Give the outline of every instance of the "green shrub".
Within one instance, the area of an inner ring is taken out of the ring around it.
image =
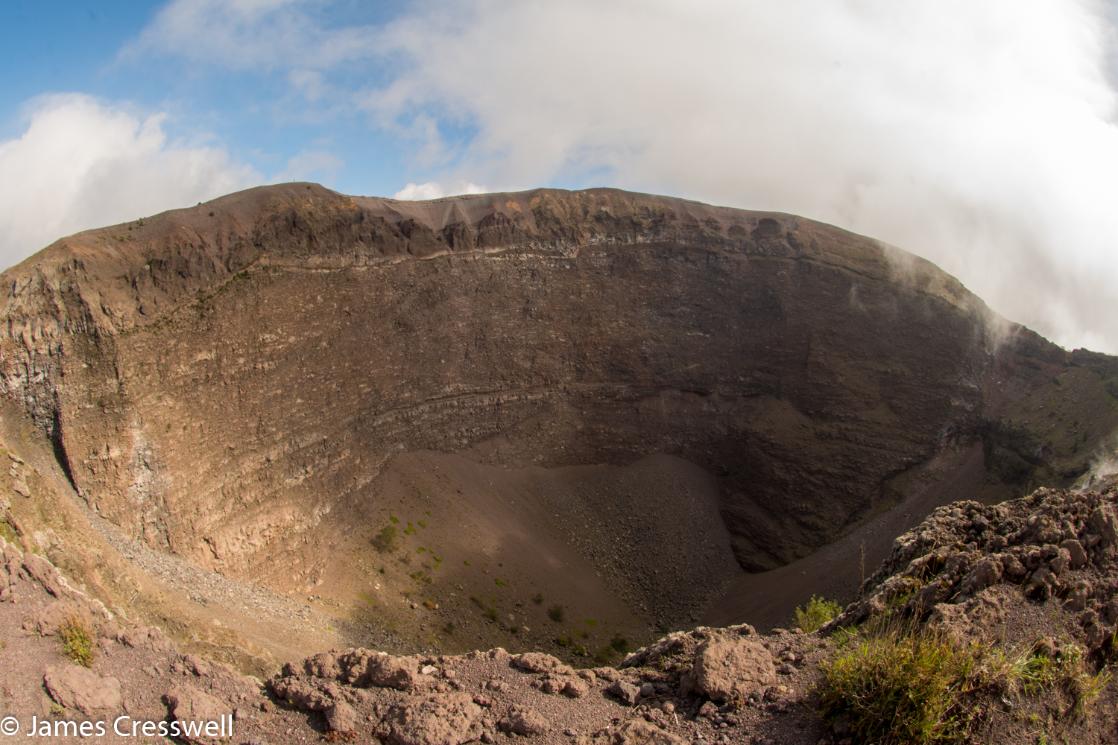
[[[1055,648],[1050,642],[1039,642],[1020,654],[976,643],[963,645],[929,632],[893,625],[877,634],[860,638],[851,635],[832,660],[822,665],[823,679],[819,691],[823,716],[834,726],[853,736],[855,741],[885,745],[949,744],[966,742],[984,699],[1029,696],[1051,701],[1060,692],[1070,697],[1068,712],[1082,716],[1112,678],[1106,667],[1096,673],[1077,644],[1067,643]]]
[[[1062,644],[1055,653],[1038,643],[1028,653],[1020,655],[1004,666],[1007,687],[1031,696],[1047,694],[1056,689],[1063,689],[1072,699],[1072,711],[1080,715],[1084,714],[1087,708],[1099,695],[1112,678],[1107,665],[1097,672],[1093,671],[1085,656],[1082,646],[1072,643]]]
[[[92,665],[94,654],[92,635],[86,624],[80,617],[72,616],[65,620],[59,628],[58,634],[63,646],[63,654],[74,662],[87,668]]]
[[[373,546],[379,553],[390,553],[396,550],[399,540],[397,527],[393,523],[383,527],[371,540]]]
[[[932,635],[895,633],[869,639],[853,645],[822,666],[824,677],[820,690],[820,701],[824,717],[832,723],[841,723],[856,741],[884,745],[922,745],[928,743],[965,743],[974,712],[967,696],[983,683],[979,652],[975,647],[961,648],[947,640]]]
[[[794,612],[794,623],[796,627],[807,633],[814,632],[841,614],[843,607],[838,603],[819,596],[813,595],[805,605],[796,608]]]
[[[562,605],[554,605],[549,607],[547,611],[548,618],[555,623],[562,623],[565,617],[565,610]]]

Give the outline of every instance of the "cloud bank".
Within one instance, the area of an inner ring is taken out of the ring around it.
[[[351,5],[310,0],[172,0],[123,56],[168,55],[202,66],[281,78],[307,110],[368,114],[370,125],[394,136],[422,174],[397,192],[399,198],[431,197],[482,183],[499,190],[544,185],[608,185],[685,196],[733,206],[800,213],[870,235],[927,257],[958,277],[1000,312],[1062,343],[1118,353],[1118,208],[1118,70],[1114,7],[1101,0],[801,0],[784,4],[755,0],[614,0],[518,0],[415,0],[390,23],[343,24],[329,10]],[[198,158],[217,184],[242,172],[221,153],[176,150],[161,142],[150,157]],[[135,120],[120,126],[133,146],[159,137],[159,125]],[[330,163],[308,157],[291,169],[330,170]],[[113,218],[74,200],[73,207],[103,223]]]
[[[82,95],[57,95],[36,100],[29,110],[26,130],[17,138],[0,143],[0,205],[0,268],[13,264],[60,237],[87,228],[116,223],[175,207],[186,206],[260,182],[262,177],[251,168],[234,162],[226,152],[214,147],[171,143],[163,130],[163,115],[141,116]]]
[[[469,177],[501,186],[526,187],[557,180],[673,193],[736,206],[800,213],[865,233],[925,256],[955,274],[999,311],[1065,344],[1118,350],[1118,131],[1118,101],[1109,72],[1114,33],[1103,3],[1068,0],[915,0],[804,0],[795,3],[647,0],[500,3],[477,0],[453,5],[427,3],[380,35],[409,65],[389,86],[368,93],[363,104],[402,123],[415,116],[471,125],[473,134],[444,178]]]

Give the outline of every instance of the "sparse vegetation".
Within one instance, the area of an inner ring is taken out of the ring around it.
[[[610,646],[605,646],[596,652],[593,657],[594,662],[599,665],[609,665],[614,661],[617,656],[616,651]]]
[[[557,604],[549,607],[547,611],[548,618],[555,623],[563,623],[565,616],[565,610],[563,606]]]
[[[385,526],[375,535],[371,541],[374,548],[381,553],[392,553],[398,548],[399,542],[398,531],[394,523]]]
[[[495,623],[498,621],[498,613],[495,607],[487,603],[475,595],[470,595],[469,601],[481,610],[483,619]]]
[[[542,605],[544,598],[543,594],[538,592],[532,596],[531,601],[536,605]]]
[[[819,694],[824,717],[833,723],[839,723],[859,741],[893,745],[921,745],[927,743],[964,743],[975,713],[967,698],[981,683],[979,658],[975,649],[960,649],[948,640],[927,634],[891,633],[861,641],[842,652],[823,666],[824,679]]]
[[[840,615],[844,607],[836,602],[813,594],[806,604],[796,608],[794,612],[794,622],[795,626],[805,632],[810,633],[816,631]]]
[[[63,654],[74,662],[88,668],[93,664],[94,652],[92,634],[84,620],[77,616],[69,616],[59,628],[58,634],[61,641]]]
[[[9,543],[15,544],[18,543],[18,537],[14,529],[4,518],[0,518],[0,535]]]
[[[892,629],[886,632],[846,644],[836,657],[822,666],[824,678],[820,688],[820,702],[825,719],[854,735],[856,740],[891,745],[916,745],[966,742],[982,708],[979,704],[983,695],[1049,697],[1059,689],[1072,698],[1069,712],[1082,715],[1110,681],[1109,670],[1092,671],[1079,646],[1070,643],[1055,651],[1038,644],[1024,654],[1014,656],[995,646],[959,643],[933,633]]]

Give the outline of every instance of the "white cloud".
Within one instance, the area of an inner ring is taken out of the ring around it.
[[[1114,6],[1101,0],[801,0],[783,3],[754,0],[563,0],[459,0],[417,0],[403,16],[384,27],[325,25],[321,6],[305,0],[266,1],[174,0],[142,36],[139,46],[242,69],[284,70],[299,92],[323,106],[357,106],[411,149],[433,185],[409,184],[400,194],[435,194],[467,177],[510,189],[557,183],[605,184],[681,195],[748,208],[776,209],[819,218],[899,245],[942,264],[1003,313],[1067,345],[1087,345],[1118,353],[1118,262],[1113,259],[1118,240],[1118,98],[1114,86]],[[388,82],[371,90],[353,90],[354,69]]]
[[[308,150],[297,153],[289,159],[283,171],[276,175],[274,181],[308,181],[329,182],[333,181],[344,166],[344,161],[332,153],[324,150]]]
[[[422,200],[435,199],[453,195],[486,193],[487,189],[471,182],[460,182],[448,188],[439,183],[430,181],[421,183],[409,182],[400,190],[393,195],[395,199],[404,200]]]
[[[62,236],[84,229],[123,221],[169,209],[189,205],[260,182],[262,177],[249,167],[235,163],[221,148],[171,143],[163,130],[163,115],[142,116],[86,96],[69,94],[38,98],[29,109],[27,127],[19,137],[0,143],[0,205],[0,268],[13,264]]]
[[[939,262],[1004,313],[1068,344],[1087,344],[1118,352],[1118,262],[1113,260],[1118,241],[1118,133],[1115,92],[1108,78],[1109,26],[1098,2],[986,0],[748,2],[724,0],[697,5],[682,0],[526,2],[511,4],[475,0],[455,6],[425,4],[383,34],[412,64],[390,86],[369,96],[369,106],[404,122],[414,115],[471,123],[476,132],[448,177],[465,170],[491,183],[530,186],[553,181],[604,181],[624,187],[669,192],[750,208],[775,209],[821,218],[894,243]]]
[[[158,12],[150,25],[122,53],[125,59],[146,54],[176,54],[201,64],[216,64],[238,69],[263,70],[297,67],[304,71],[321,69],[373,56],[377,47],[375,29],[361,27],[323,28],[312,10],[323,4],[308,0],[172,0]]]

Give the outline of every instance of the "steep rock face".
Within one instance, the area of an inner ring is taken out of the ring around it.
[[[986,441],[991,481],[1012,492],[1032,480],[1070,478],[1084,471],[1091,448],[1117,424],[1110,358],[1079,360],[1032,334],[998,320],[957,282],[927,262],[835,228],[788,215],[747,212],[609,190],[481,195],[417,203],[343,196],[309,184],[252,189],[211,203],[65,239],[3,275],[0,392],[26,409],[50,436],[76,487],[96,510],[131,533],[211,567],[242,572],[311,529],[338,505],[367,496],[363,491],[393,454],[422,449],[461,453],[488,464],[546,466],[630,462],[650,453],[671,453],[714,473],[735,556],[746,570],[769,568],[797,558],[835,537],[847,524],[905,495],[898,479],[954,439]],[[1050,410],[1081,412],[1073,442],[1059,435],[1068,429]]]

